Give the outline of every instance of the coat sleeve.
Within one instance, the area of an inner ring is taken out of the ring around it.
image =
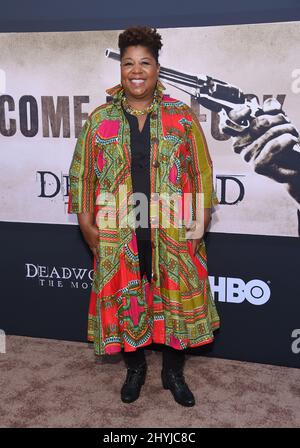
[[[195,193],[203,193],[203,208],[211,208],[219,203],[213,184],[213,164],[210,155],[205,136],[201,126],[194,112],[190,110],[190,119],[191,125],[189,135],[189,143],[191,168],[192,181]]]
[[[188,120],[190,124],[188,136],[190,163],[190,176],[193,192],[193,216],[194,224],[187,233],[187,238],[197,238],[202,237],[204,226],[204,208],[212,208],[219,203],[213,184],[213,166],[204,133],[198,119],[192,110],[189,109]]]
[[[96,180],[96,176],[94,168],[94,151],[92,127],[90,118],[88,118],[85,123],[78,137],[73,156],[69,171],[69,183],[70,181],[69,196],[68,213],[94,212]]]

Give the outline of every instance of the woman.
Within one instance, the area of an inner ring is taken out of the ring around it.
[[[121,83],[107,91],[112,100],[94,110],[85,123],[78,139],[70,169],[70,192],[69,213],[78,213],[78,221],[84,237],[94,255],[94,277],[90,301],[88,323],[88,340],[93,341],[96,356],[122,352],[127,368],[127,375],[121,390],[121,401],[128,403],[136,400],[145,381],[147,369],[144,348],[153,343],[162,344],[163,352],[162,381],[164,389],[170,389],[176,401],[184,406],[194,406],[195,399],[184,379],[183,372],[186,348],[199,346],[212,342],[214,330],[219,327],[219,318],[212,298],[207,274],[205,245],[202,238],[210,220],[211,208],[217,201],[212,182],[212,165],[204,136],[196,117],[187,105],[164,94],[164,87],[158,79],[159,73],[158,53],[162,46],[161,37],[156,30],[148,27],[134,27],[126,30],[118,36],[121,61]],[[140,208],[130,199],[134,193],[144,193],[140,197],[148,199],[147,206]],[[179,214],[174,201],[164,202],[160,197],[170,197],[173,193],[179,197]],[[202,198],[203,217],[196,221],[198,197]],[[143,215],[143,226],[138,227],[138,214]],[[180,227],[176,215],[185,219]],[[184,195],[189,200],[183,204]]]

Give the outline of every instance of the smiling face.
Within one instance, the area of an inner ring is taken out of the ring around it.
[[[129,102],[136,102],[151,103],[158,78],[159,72],[159,65],[148,48],[140,45],[135,46],[130,46],[125,49],[121,62],[121,82],[126,96]]]

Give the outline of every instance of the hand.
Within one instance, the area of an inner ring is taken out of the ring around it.
[[[84,238],[86,242],[90,248],[94,256],[96,257],[97,261],[99,261],[98,245],[99,243],[99,232],[98,227],[94,224],[90,224],[85,226],[83,227],[85,228],[81,228],[82,233]]]
[[[195,256],[197,251],[198,251],[199,248],[202,241],[202,238],[198,239],[191,239],[187,240],[190,241],[192,245],[192,250],[193,256]]]
[[[274,98],[265,99],[262,108],[265,113],[257,117],[252,120],[248,129],[240,135],[233,138],[233,147],[234,151],[242,156],[246,162],[252,164],[254,171],[259,174],[266,176],[280,183],[286,183],[288,191],[295,200],[300,204],[300,153],[292,149],[295,144],[299,142],[299,132],[282,111],[280,103]],[[250,109],[246,106],[229,112],[229,116],[234,122],[239,122],[249,117]]]

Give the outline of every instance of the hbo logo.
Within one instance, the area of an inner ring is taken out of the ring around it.
[[[215,277],[209,276],[210,286],[215,298],[220,302],[241,303],[245,300],[254,305],[263,305],[269,300],[271,293],[268,284],[261,280],[257,279],[252,280],[246,283],[242,279],[236,278],[231,278],[219,277],[217,282]]]

